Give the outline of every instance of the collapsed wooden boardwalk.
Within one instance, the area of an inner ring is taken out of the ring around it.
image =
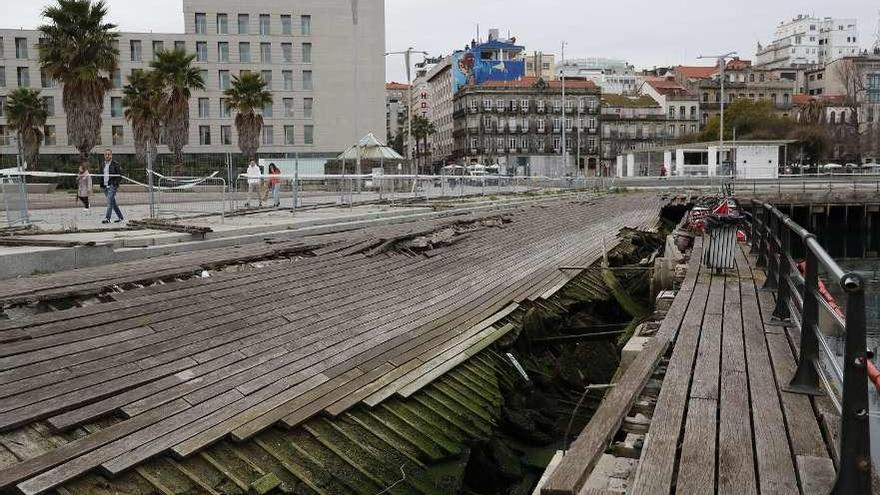
[[[823,430],[822,416],[812,398],[783,391],[794,373],[799,336],[796,330],[771,323],[773,295],[757,290],[764,274],[754,268],[754,259],[739,249],[736,254],[736,271],[718,275],[700,265],[702,242],[698,237],[685,280],[656,336],[624,375],[555,470],[542,491],[543,495],[581,494],[593,470],[648,381],[656,374],[662,375],[662,384],[628,494],[823,494],[829,491],[835,479],[834,451]],[[664,361],[665,372],[657,368]],[[614,493],[598,490],[590,493]]]
[[[549,297],[580,273],[576,270],[559,271],[560,266],[584,266],[594,263],[622,228],[651,229],[657,224],[660,200],[652,195],[620,195],[590,200],[549,202],[519,209],[503,226],[484,229],[449,246],[423,254],[390,252],[377,248],[377,237],[356,237],[320,249],[296,263],[139,289],[115,295],[113,302],[43,314],[0,324],[0,433],[20,430],[66,432],[87,424],[86,433],[54,437],[0,468],[0,490],[14,486],[21,492],[36,495],[96,469],[113,476],[164,452],[185,458],[224,438],[242,442],[275,425],[294,427],[318,414],[339,415],[359,403],[374,407],[393,396],[408,397],[504,334],[506,330],[492,325],[524,301]],[[90,289],[107,281],[87,280]],[[121,418],[99,426],[98,419]]]

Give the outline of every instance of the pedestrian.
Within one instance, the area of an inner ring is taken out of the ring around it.
[[[260,187],[261,183],[261,170],[253,159],[249,164],[246,174],[247,182],[247,198],[245,207],[249,209],[252,194],[255,193],[259,202],[259,206],[262,207],[262,192]]]
[[[272,192],[273,202],[273,207],[276,208],[280,206],[280,195],[281,181],[280,177],[281,173],[279,168],[273,163],[269,163],[269,176],[268,185]]]
[[[77,198],[83,204],[85,212],[90,210],[90,197],[92,193],[93,183],[88,167],[87,163],[80,164],[77,180],[78,186],[78,191]]]
[[[107,202],[107,208],[104,220],[102,220],[102,224],[110,224],[112,213],[115,211],[117,218],[113,223],[120,223],[124,221],[123,215],[117,203],[117,194],[121,179],[121,169],[113,159],[112,151],[108,148],[104,153],[103,176],[102,186]]]

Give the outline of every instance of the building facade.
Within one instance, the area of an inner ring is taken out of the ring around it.
[[[666,138],[674,139],[697,133],[700,128],[700,101],[697,95],[675,81],[673,77],[658,78],[654,77],[643,77],[640,82],[640,94],[650,96],[660,105],[666,117]]]
[[[847,18],[816,17],[808,15],[799,15],[790,21],[782,23],[776,29],[774,40],[765,46],[759,44],[757,50],[757,66],[767,68],[802,67],[828,63],[838,58],[855,55],[859,50],[856,19]]]
[[[651,97],[646,95],[634,96],[607,93],[603,93],[601,99],[602,130],[601,135],[601,163],[612,169],[616,164],[617,157],[636,150],[670,144],[674,139],[668,132],[668,121],[666,111]],[[638,170],[636,175],[658,175],[661,164],[659,160],[653,164],[657,170]]]
[[[558,73],[556,70],[555,55],[541,52],[532,52],[534,53],[525,55],[525,75],[529,77],[541,78],[547,81],[558,79]]]
[[[431,163],[436,167],[447,164],[452,158],[454,149],[453,130],[453,85],[451,57],[446,57],[436,64],[426,76],[430,105],[428,117],[435,129],[435,133],[429,137]]]
[[[193,92],[190,104],[190,134],[185,153],[238,153],[234,116],[225,109],[223,93],[230,85],[232,77],[248,71],[262,74],[274,96],[274,104],[262,110],[265,122],[260,153],[298,153],[302,156],[335,156],[368,131],[384,140],[386,134],[384,80],[384,3],[377,0],[361,1],[355,25],[351,3],[347,0],[307,0],[291,3],[280,0],[256,0],[245,3],[231,0],[183,0],[184,33],[119,33],[119,69],[112,76],[113,87],[105,98],[100,148],[110,147],[120,154],[134,154],[133,133],[123,116],[122,89],[132,71],[147,68],[157,51],[181,48],[197,56],[195,63],[205,80],[206,90]],[[40,33],[35,30],[0,29],[0,105],[15,87],[38,87],[48,99],[50,112],[42,154],[75,154],[67,139],[61,87],[41,76],[37,44]],[[0,111],[0,155],[17,152],[4,118]],[[159,146],[159,153],[167,153],[166,146]]]
[[[604,93],[627,94],[636,94],[638,80],[636,76],[635,68],[624,60],[603,58],[569,59],[557,65],[557,73],[561,73],[568,79],[593,81]]]
[[[395,82],[390,82],[385,85],[386,105],[386,136],[389,141],[395,138],[401,132],[406,120],[408,112],[409,85]]]
[[[565,102],[562,98],[562,81],[548,81],[532,78],[524,78],[518,81],[494,81],[463,87],[454,98],[454,157],[462,162],[500,166],[501,173],[522,175],[545,176],[582,175],[591,176],[609,173],[600,165],[601,135],[601,90],[590,81],[567,81]],[[563,141],[568,152],[568,163],[563,162]]]

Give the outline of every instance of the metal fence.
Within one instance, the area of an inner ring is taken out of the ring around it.
[[[758,257],[758,266],[766,267],[767,279],[764,289],[777,291],[773,318],[799,326],[801,334],[798,368],[786,391],[817,396],[826,391],[840,414],[840,465],[832,494],[866,495],[871,493],[871,458],[867,368],[871,357],[866,342],[865,282],[859,274],[845,272],[822,247],[816,237],[770,204],[754,202],[753,239],[752,250]],[[844,309],[840,309],[825,289],[823,280],[839,285],[845,296]],[[796,259],[802,256],[805,262],[799,266]]]
[[[18,177],[0,177],[0,202],[3,206],[3,216],[0,220],[0,226],[10,228],[27,225],[29,221],[28,217],[26,184]]]

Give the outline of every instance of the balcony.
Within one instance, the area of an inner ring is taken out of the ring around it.
[[[525,106],[521,106],[520,109],[521,113],[528,113],[530,109],[531,108],[527,105]]]
[[[478,107],[469,107],[468,109],[468,113],[473,114],[479,113],[477,112],[479,111]]]
[[[598,129],[594,127],[591,127],[587,129],[587,133],[590,134],[596,134],[598,131]]]
[[[538,106],[540,107],[537,107],[536,111],[541,114],[545,113],[546,108],[542,106]]]

